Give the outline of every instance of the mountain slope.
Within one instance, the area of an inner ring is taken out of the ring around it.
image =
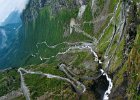
[[[126,99],[131,100],[136,100],[140,98],[139,91],[140,91],[139,87],[140,75],[139,70],[140,58],[139,39],[140,41],[139,32],[140,31],[139,24],[139,0],[132,1],[126,0],[86,0],[88,1],[80,0],[56,0],[30,0],[30,1],[22,16],[23,25],[21,33],[19,33],[19,46],[16,53],[13,53],[14,57],[13,56],[9,64],[15,66],[24,66],[24,68],[16,68],[0,73],[1,75],[0,80],[3,82],[0,86],[0,97],[12,91],[17,95],[17,91],[12,90],[18,90],[18,95],[10,98],[15,98],[20,100],[29,99],[36,99],[40,100],[51,99],[66,99],[71,100],[75,99],[92,100],[106,99],[115,100],[122,100]],[[21,93],[22,92],[17,89],[20,88],[20,84],[23,92],[23,96]],[[5,88],[5,91],[2,89]],[[1,97],[1,99],[5,97]]]
[[[2,24],[2,26],[4,26],[8,24],[14,24],[21,23],[20,13],[17,11],[13,11],[5,20]]]

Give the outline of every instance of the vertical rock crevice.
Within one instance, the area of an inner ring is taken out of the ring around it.
[[[126,25],[124,31],[124,41],[123,56],[122,62],[112,74],[115,78],[118,73],[119,72],[123,70],[124,65],[129,58],[129,55],[134,45],[134,43],[137,33],[137,24],[138,26],[137,21],[138,18],[137,13],[137,6],[135,1],[133,0],[129,1],[131,0],[124,0],[122,1],[126,7],[126,9],[124,11],[126,19]],[[116,100],[116,98],[119,99],[128,99],[127,90],[129,86],[129,79],[130,75],[129,75],[130,73],[128,72],[129,66],[127,66],[127,71],[124,71],[122,75],[123,79],[121,83],[117,86],[114,87],[112,92],[110,96],[110,100],[114,100],[114,99]],[[114,80],[120,80],[118,79],[114,78],[116,79]]]

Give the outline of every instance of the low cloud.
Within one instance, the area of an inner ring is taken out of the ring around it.
[[[23,10],[23,8],[24,10],[29,0],[0,0],[0,23],[4,21],[8,16],[9,14],[15,10],[19,11],[21,13]]]

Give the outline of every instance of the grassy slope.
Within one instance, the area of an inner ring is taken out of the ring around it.
[[[47,6],[48,7],[44,7],[39,13],[39,14],[38,18],[32,23],[32,22],[27,24],[26,33],[27,34],[29,35],[26,37],[32,37],[30,38],[32,39],[28,38],[27,39],[25,42],[26,47],[24,48],[29,48],[28,51],[32,53],[36,53],[37,52],[37,48],[35,47],[36,43],[40,43],[44,41],[46,41],[48,45],[55,45],[61,43],[65,41],[73,42],[77,42],[82,40],[84,41],[89,40],[86,37],[81,34],[73,33],[68,37],[64,37],[64,28],[69,28],[70,19],[72,18],[76,18],[78,9],[69,9],[69,10],[65,8],[56,15],[51,15],[51,8]],[[50,57],[55,55],[65,47],[65,45],[62,45],[56,48],[57,49],[53,49],[47,48],[47,47],[43,45],[39,45],[39,51],[41,56],[44,57]],[[33,64],[34,62],[39,63],[41,62],[37,60],[39,59],[28,58],[30,59],[26,58],[29,60],[26,60],[26,64]]]
[[[48,7],[44,7],[40,12],[38,17],[35,21],[34,23],[28,23],[26,31],[28,35],[31,39],[30,38],[25,41],[26,47],[26,48],[30,48],[29,51],[33,53],[34,53],[38,52],[35,46],[37,42],[40,42],[45,41],[50,45],[52,45],[66,41],[74,42],[79,41],[85,41],[89,40],[82,35],[74,32],[69,36],[64,38],[63,35],[65,26],[69,25],[70,19],[72,18],[76,18],[76,16],[78,9],[69,10],[63,9],[58,15],[54,16],[50,16],[50,8]],[[32,98],[35,99],[35,98],[44,94],[44,92],[49,92],[48,95],[50,95],[51,100],[52,99],[56,99],[57,96],[57,98],[61,99],[63,98],[72,99],[77,97],[75,93],[73,92],[72,91],[70,85],[65,82],[56,80],[54,79],[47,79],[43,77],[34,75],[26,75],[25,77],[27,85],[29,86]],[[136,87],[140,79],[139,75],[139,67],[140,63],[138,59],[140,59],[140,48],[139,50],[140,41],[139,43],[140,38],[139,34],[137,36],[137,38],[135,44],[129,56],[129,58],[122,69],[118,72],[118,74],[114,76],[115,87],[113,88],[116,88],[122,84],[123,80],[124,80],[123,75],[125,71],[129,71],[131,70],[129,79],[132,84],[129,84],[129,87],[127,91],[127,94],[130,99],[133,97],[137,99],[138,98],[136,94]],[[1,84],[0,85],[0,96],[1,96],[13,90],[15,90],[19,88],[19,73],[15,72],[18,70],[13,70],[13,71],[1,73],[0,80]],[[30,66],[25,67],[32,70],[41,71],[45,73],[50,73],[62,76],[66,76],[61,72],[59,71],[57,67],[56,66],[60,63],[55,59],[54,61],[54,59],[49,63],[51,64],[45,64]],[[106,42],[111,35],[113,30],[113,25],[111,25],[107,30],[100,43],[98,47],[99,51],[100,52],[98,53],[103,55],[107,47],[108,42],[107,44]],[[43,57],[48,57],[54,55],[65,47],[65,45],[60,46],[56,49],[51,49],[47,48],[43,45],[40,45],[39,49],[40,53]],[[116,61],[112,64],[111,71],[115,70],[118,65],[120,64],[122,59],[123,41],[122,41],[117,54],[116,55]],[[82,65],[79,63],[84,61],[84,60],[87,56],[87,54],[83,53],[77,53],[75,56],[78,58],[73,62],[73,66],[78,67]],[[84,13],[83,21],[90,21],[94,18],[91,14],[90,3],[88,3],[86,11],[86,13]],[[84,24],[82,27],[84,31],[91,35],[95,35],[93,33],[93,29],[94,25],[92,24]],[[117,0],[109,0],[111,1],[108,13],[112,13],[114,9],[115,4],[119,1]],[[11,75],[15,75],[15,84],[13,81],[11,85],[7,87],[7,83],[6,83],[10,78],[12,80]],[[103,24],[97,36],[96,35],[97,38],[102,31],[109,21],[109,17]],[[29,60],[25,63],[27,64],[36,62],[37,63],[42,63],[37,59],[27,59]],[[116,17],[116,22],[117,20],[119,15],[120,9],[118,9]],[[110,53],[113,51],[116,44],[114,43]],[[137,65],[132,65],[130,61],[134,61]],[[53,95],[49,94],[50,93],[57,93],[56,97]],[[66,94],[70,94],[70,95],[66,95],[66,98],[61,96]],[[24,99],[23,97],[18,97],[19,100]],[[88,97],[89,93],[88,95],[84,94],[85,96],[82,98]],[[138,34],[140,29],[140,28],[138,28]],[[98,1],[102,3],[102,0]],[[102,7],[103,4],[99,5]],[[118,37],[116,37],[117,41]],[[65,89],[65,91],[61,90]],[[72,97],[68,97],[71,95]]]

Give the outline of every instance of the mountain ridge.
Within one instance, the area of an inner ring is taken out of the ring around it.
[[[4,76],[8,76],[6,80],[7,84],[11,83],[15,90],[20,87],[19,80],[21,80],[21,86],[25,86],[27,88],[21,88],[24,94],[17,97],[21,100],[24,100],[24,96],[28,99],[32,98],[33,99],[56,99],[54,98],[62,99],[62,95],[64,99],[71,100],[77,98],[95,100],[102,99],[106,96],[109,97],[109,100],[121,100],[125,99],[132,100],[139,99],[139,83],[140,79],[139,70],[139,61],[140,57],[139,40],[140,39],[139,34],[140,28],[137,22],[139,15],[140,10],[138,9],[136,4],[139,0],[131,2],[130,0],[108,1],[104,2],[103,0],[90,0],[86,1],[82,0],[79,2],[76,0],[71,0],[67,1],[63,0],[54,1],[56,0],[49,1],[51,0],[31,0],[22,15],[23,26],[22,28],[23,34],[18,35],[22,38],[20,45],[19,51],[20,52],[16,54],[21,58],[19,59],[21,66],[25,66],[25,69],[17,68],[10,70],[4,72]],[[45,74],[48,78],[55,77],[54,75],[70,79],[72,83],[72,87],[66,82],[54,79],[51,80],[46,78]],[[75,90],[82,90],[78,82],[83,83],[86,88],[86,91],[80,95],[77,93],[80,93]],[[108,80],[112,82],[113,86],[111,89],[110,84]],[[6,91],[2,94],[0,91],[0,96],[7,93]],[[104,10],[104,7],[108,5],[108,9]],[[43,75],[42,77],[36,76],[39,75]],[[7,85],[5,85],[0,87],[6,87]],[[83,9],[83,4],[86,9]],[[29,75],[30,74],[37,74],[37,75]],[[8,79],[12,79],[11,80],[10,83]],[[14,78],[16,81],[14,84]],[[24,55],[25,51],[27,54]],[[63,67],[59,65],[64,65]],[[102,69],[104,71],[101,73]],[[13,75],[11,77],[8,75]],[[47,76],[48,74],[51,76]],[[69,93],[71,96],[70,98]]]

